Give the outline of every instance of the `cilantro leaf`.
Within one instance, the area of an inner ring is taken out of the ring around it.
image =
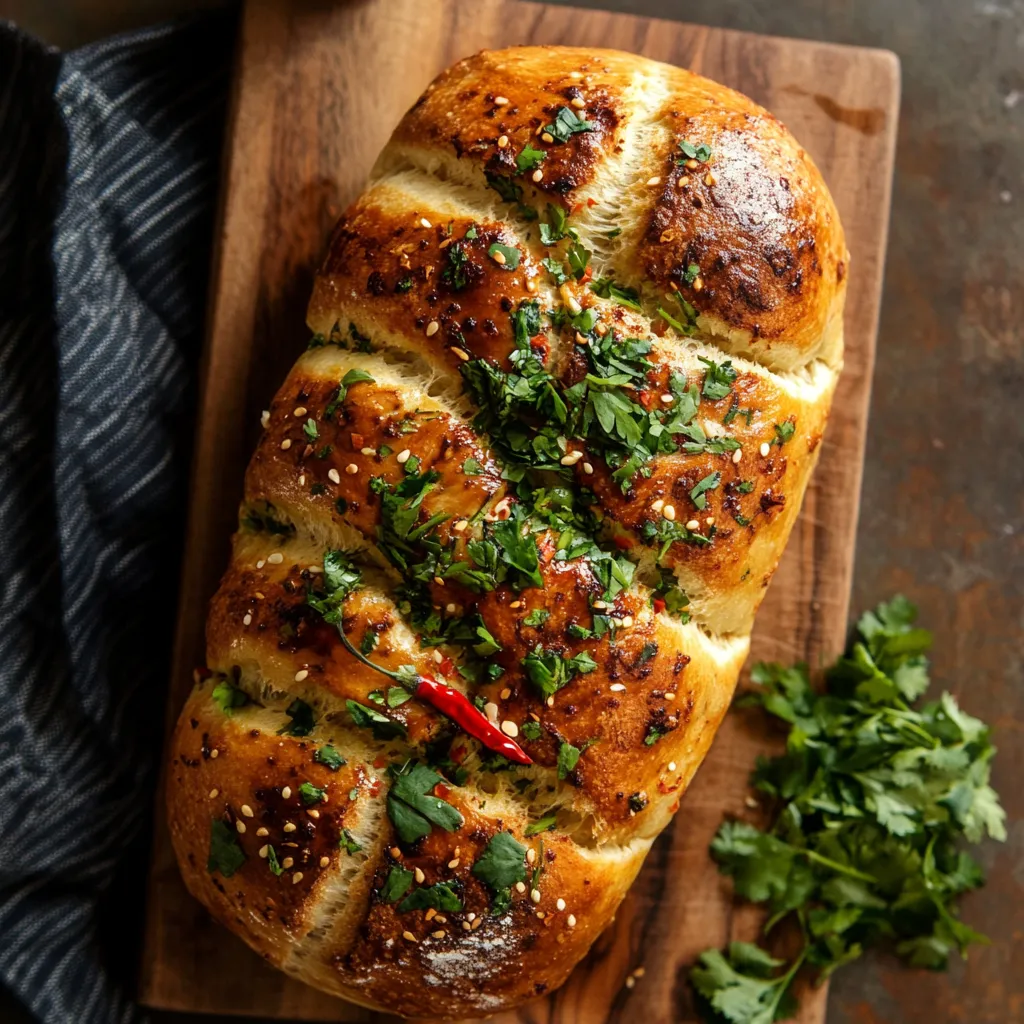
[[[301,784],[299,788],[300,795],[305,806],[312,806],[321,802],[326,798],[326,791],[307,781]]]
[[[556,826],[556,815],[552,814],[531,823],[525,828],[524,833],[525,837],[531,837],[546,831],[553,830]]]
[[[286,716],[290,719],[290,723],[278,730],[278,735],[306,736],[312,732],[315,724],[315,714],[312,707],[301,699],[295,698],[285,711]]]
[[[546,159],[547,154],[544,150],[540,150],[534,147],[528,142],[520,153],[516,156],[516,166],[518,174],[523,174],[533,170],[539,166]]]
[[[359,727],[372,729],[374,737],[381,740],[387,740],[405,735],[405,726],[400,722],[394,721],[376,710],[349,699],[344,703],[354,724]]]
[[[558,111],[553,122],[545,126],[543,131],[551,135],[556,142],[563,143],[567,142],[571,136],[576,133],[589,132],[595,130],[595,124],[582,118],[571,107],[563,106]]]
[[[488,255],[505,270],[509,271],[514,270],[518,267],[522,255],[519,249],[514,246],[508,246],[498,242],[493,242],[488,249]]]
[[[704,509],[707,503],[706,494],[707,492],[718,488],[721,480],[721,473],[716,471],[703,478],[689,492],[695,506],[699,509]]]
[[[574,771],[582,753],[580,749],[567,742],[563,741],[560,745],[557,757],[557,770],[558,778],[564,780]]]
[[[412,885],[414,873],[397,865],[393,865],[380,891],[381,901],[387,903],[394,903],[403,897]]]
[[[528,678],[544,698],[552,696],[559,690],[569,684],[575,676],[595,671],[598,666],[587,652],[582,652],[569,659],[565,659],[558,651],[546,649],[539,644],[523,658],[522,666]]]
[[[316,749],[314,753],[314,761],[323,765],[334,773],[347,764],[346,760],[334,746],[328,744]]]
[[[396,773],[387,800],[387,813],[402,843],[411,843],[429,834],[434,824],[450,833],[460,828],[465,820],[451,804],[432,794],[434,787],[444,781],[442,777],[425,765],[415,765],[403,773]]]
[[[234,708],[244,706],[249,703],[249,698],[245,692],[226,679],[221,679],[215,686],[211,693],[211,698],[221,711],[230,716]]]
[[[414,889],[402,902],[397,908],[400,913],[416,910],[427,910],[432,909],[443,912],[460,912],[463,908],[462,901],[455,891],[456,882],[438,882],[430,886],[424,886]]]
[[[217,872],[229,879],[245,862],[246,857],[239,844],[235,830],[221,819],[212,819],[211,824],[210,845],[207,868],[210,873]]]
[[[478,858],[471,869],[474,876],[479,878],[495,892],[507,889],[517,883],[526,879],[526,869],[525,865],[526,847],[522,846],[509,832],[497,832],[490,840],[484,851]]]

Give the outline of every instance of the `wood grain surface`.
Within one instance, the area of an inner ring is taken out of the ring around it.
[[[611,13],[492,0],[376,0],[340,3],[250,0],[243,22],[224,178],[223,207],[215,260],[184,569],[168,713],[172,723],[190,685],[192,667],[203,662],[205,608],[228,557],[245,463],[258,435],[260,413],[305,342],[304,308],[326,236],[341,210],[361,189],[366,172],[399,117],[439,69],[480,48],[518,43],[555,43],[617,47],[698,71],[746,93],[781,117],[819,163],[839,206],[852,256],[846,323],[847,357],[819,466],[798,524],[755,626],[754,657],[821,664],[842,648],[846,626],[867,413],[886,237],[899,88],[898,62],[887,52],[754,36]],[[503,1024],[599,1024],[641,1015],[652,1024],[695,1020],[685,973],[697,951],[755,931],[757,916],[735,905],[707,855],[707,844],[724,814],[748,815],[746,778],[755,756],[771,742],[740,714],[732,713],[672,825],[658,842],[616,921],[562,990],[522,1011],[495,1018]],[[383,1021],[383,1017],[330,999],[277,973],[215,923],[183,889],[163,823],[162,798],[157,818],[140,997],[154,1007],[310,1020]],[[824,991],[804,999],[802,1024],[824,1020]],[[642,967],[643,975],[627,988],[631,973]]]

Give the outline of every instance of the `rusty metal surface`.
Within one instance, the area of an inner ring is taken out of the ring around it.
[[[832,987],[828,1024],[1007,1024],[1024,1020],[1024,790],[1024,593],[1024,13],[1024,0],[687,0],[590,0],[589,5],[773,34],[885,47],[901,56],[903,95],[890,242],[863,492],[853,606],[860,609],[900,589],[921,606],[923,623],[935,630],[934,682],[955,692],[968,711],[994,723],[999,750],[994,777],[1010,816],[1008,843],[986,845],[979,856],[990,874],[988,887],[964,901],[965,917],[994,941],[942,976],[907,971],[885,957],[873,956],[840,972]],[[64,46],[144,19],[146,8],[162,13],[199,6],[194,0],[151,0],[132,9],[117,0],[0,0],[0,12]],[[200,1017],[153,1013],[160,1021],[200,1024]],[[0,995],[0,1018],[17,1021],[15,1014]]]

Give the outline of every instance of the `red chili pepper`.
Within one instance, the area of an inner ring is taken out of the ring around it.
[[[493,723],[462,693],[428,676],[416,675],[414,694],[454,722],[469,735],[478,740],[486,747],[519,764],[528,765],[534,763],[521,747],[508,737]],[[374,663],[351,644],[342,627],[342,620],[338,624],[338,633],[343,645],[356,659],[377,671],[407,686],[407,679]]]
[[[659,597],[655,597],[652,602],[655,613],[660,613],[666,610],[666,603],[664,599]]]
[[[478,740],[490,750],[500,753],[508,759],[526,766],[533,763],[526,753],[473,705],[464,694],[427,676],[419,676],[414,693],[458,725],[467,733]]]

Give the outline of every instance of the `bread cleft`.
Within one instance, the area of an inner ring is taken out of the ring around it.
[[[657,834],[670,822],[726,711],[747,652],[753,620],[795,521],[821,442],[842,360],[842,315],[848,255],[834,203],[812,161],[776,118],[741,95],[686,71],[615,51],[530,46],[476,54],[442,73],[402,119],[358,198],[335,228],[308,307],[312,340],[271,403],[249,470],[231,562],[209,609],[207,660],[172,738],[167,796],[172,839],[187,887],[215,916],[276,967],[335,996],[409,1017],[468,1018],[505,1010],[558,988],[612,918]],[[523,754],[519,764],[495,751],[494,735]]]

